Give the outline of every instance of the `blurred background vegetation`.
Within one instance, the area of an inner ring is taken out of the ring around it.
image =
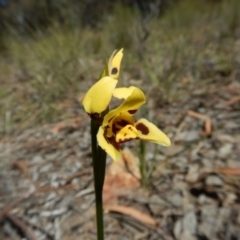
[[[239,65],[240,47],[240,0],[154,0],[150,1],[136,0],[101,1],[93,0],[47,0],[43,1],[23,0],[0,0],[0,128],[0,135],[23,129],[34,124],[50,122],[77,114],[77,98],[82,96],[86,89],[96,80],[104,65],[103,59],[108,57],[114,49],[123,47],[125,51],[121,75],[122,84],[129,85],[134,82],[145,87],[145,91],[151,95],[154,88],[159,88],[161,93],[159,97],[162,103],[167,103],[181,99],[194,87],[213,81],[223,81],[231,74],[240,75]]]

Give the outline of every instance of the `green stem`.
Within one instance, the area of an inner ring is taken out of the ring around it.
[[[106,158],[106,153],[99,146],[98,148],[97,139],[97,134],[99,127],[97,123],[92,120],[91,121],[91,132],[92,152],[93,165],[94,183],[95,190],[96,208],[96,212],[97,232],[97,239],[100,240],[104,240],[104,231],[103,216],[102,197],[102,193],[105,174]]]
[[[146,143],[144,141],[140,141],[140,155],[139,153],[140,159],[140,170],[142,178],[141,177],[141,182],[143,187],[147,187],[147,179],[146,166],[147,168],[146,164],[145,153],[146,147]]]

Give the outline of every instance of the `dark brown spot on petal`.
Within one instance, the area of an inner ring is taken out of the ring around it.
[[[104,132],[104,137],[108,143],[109,144],[111,144],[116,150],[120,151],[121,149],[120,144],[116,142],[115,136],[113,136],[109,138],[106,136],[106,132]]]
[[[125,132],[124,137],[127,135]]]
[[[133,139],[136,139],[134,138],[123,138],[125,139],[121,139],[117,140],[120,142],[118,143],[124,143],[129,141]]]
[[[139,123],[136,125],[136,129],[137,129],[142,132],[143,135],[147,135],[149,132],[149,130],[147,126],[146,127],[143,123]]]
[[[131,114],[134,114],[138,111],[136,110],[129,110],[128,112]]]
[[[108,138],[109,143],[117,150],[120,151],[121,148],[119,143],[116,142],[115,136],[114,136],[110,138]]]
[[[117,121],[117,124],[123,127],[124,127],[129,124],[129,122],[123,119],[120,120],[122,121]]]
[[[112,131],[115,135],[120,129],[122,128],[120,128],[115,125],[113,125],[112,127]]]
[[[116,67],[111,70],[111,74],[117,74],[118,73],[118,69]]]

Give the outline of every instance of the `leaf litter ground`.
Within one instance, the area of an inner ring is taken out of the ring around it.
[[[147,145],[146,161],[154,161],[155,165],[149,178],[149,185],[147,189],[140,188],[140,175],[137,167],[136,146],[134,142],[130,142],[123,158],[119,163],[112,163],[108,160],[108,169],[104,188],[105,230],[106,239],[175,239],[179,240],[216,239],[238,239],[240,235],[240,120],[240,86],[238,82],[233,80],[226,80],[219,85],[218,81],[214,81],[200,87],[193,87],[187,96],[182,97],[181,101],[164,104],[159,104],[158,95],[152,95],[148,100],[149,116],[160,126],[164,126],[164,132],[168,133],[172,141],[172,146],[168,148],[159,148],[155,151],[153,145]],[[91,166],[91,154],[88,116],[81,110],[79,116],[54,124],[26,129],[16,136],[10,136],[0,139],[0,153],[2,161],[0,180],[0,218],[1,224],[0,239],[65,239],[95,239],[96,235],[93,178]],[[152,92],[159,92],[154,88]]]

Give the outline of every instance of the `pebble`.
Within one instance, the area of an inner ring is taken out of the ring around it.
[[[186,131],[182,132],[178,135],[177,136],[175,140],[178,141],[190,142],[193,141],[198,140],[200,137],[198,131],[194,130],[190,130],[192,131]]]
[[[228,156],[232,152],[233,144],[229,143],[224,145],[219,149],[218,154],[218,155],[220,158],[224,158]]]
[[[37,155],[33,156],[33,157],[31,161],[33,164],[40,164],[44,162],[44,160],[42,156],[40,155]]]
[[[183,198],[181,194],[179,193],[174,192],[170,192],[167,196],[168,201],[173,205],[173,206],[178,207],[182,206]]]
[[[221,178],[216,175],[209,175],[206,179],[206,185],[221,186],[223,185],[223,182]]]

